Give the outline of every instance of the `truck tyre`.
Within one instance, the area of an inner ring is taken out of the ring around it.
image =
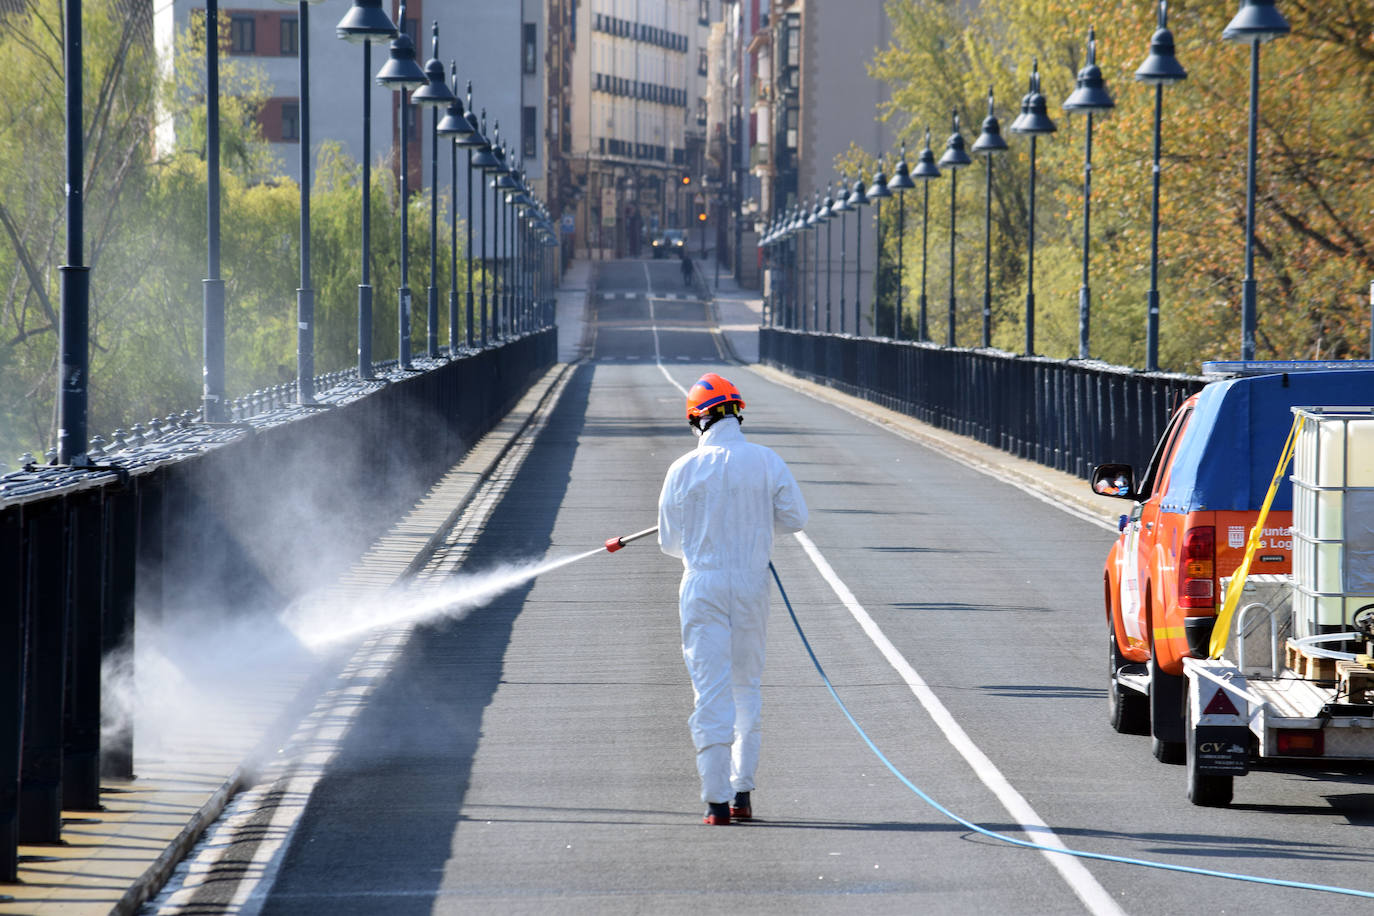
[[[1210,807],[1227,807],[1232,802],[1234,777],[1228,774],[1204,773],[1200,771],[1197,760],[1195,731],[1190,720],[1187,726],[1187,736],[1185,742],[1187,789],[1187,797],[1195,806]]]
[[[1150,730],[1152,737],[1152,753],[1157,760],[1163,763],[1176,765],[1185,763],[1185,741],[1179,739],[1184,728],[1183,703],[1183,680],[1181,676],[1170,675],[1160,670],[1152,651],[1148,666],[1150,689]]]
[[[1119,733],[1141,735],[1149,733],[1149,713],[1148,698],[1131,689],[1122,687],[1117,680],[1116,674],[1126,662],[1120,651],[1109,619],[1108,632],[1109,681],[1107,689],[1109,720],[1114,730]]]

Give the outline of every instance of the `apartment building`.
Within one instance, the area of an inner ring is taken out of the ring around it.
[[[399,169],[400,94],[377,84],[374,77],[390,53],[387,43],[372,44],[370,72],[364,72],[364,48],[338,39],[335,28],[350,7],[345,1],[308,5],[306,28],[302,28],[299,5],[267,0],[230,0],[219,5],[220,18],[228,20],[227,43],[221,48],[224,60],[250,63],[261,70],[271,87],[271,95],[258,116],[262,132],[279,158],[281,174],[298,180],[302,109],[298,82],[301,47],[308,47],[310,74],[310,139],[313,147],[334,140],[356,159],[362,148],[362,93],[372,97],[371,146],[374,164]],[[538,196],[545,192],[547,109],[547,12],[558,0],[517,0],[492,4],[485,0],[407,0],[404,28],[414,43],[420,66],[433,54],[432,28],[438,24],[438,58],[447,69],[455,62],[461,87],[471,80],[473,108],[486,111],[490,133],[498,123],[509,154],[519,161]],[[154,7],[154,40],[164,67],[174,66],[174,37],[205,11],[205,0],[165,0]],[[408,176],[412,190],[430,187],[432,112],[408,106]],[[450,200],[450,143],[441,140],[438,172],[442,201]],[[178,125],[168,121],[159,126],[159,145],[174,143]],[[457,188],[460,212],[466,213],[464,173]],[[398,20],[395,0],[383,4],[393,21]]]

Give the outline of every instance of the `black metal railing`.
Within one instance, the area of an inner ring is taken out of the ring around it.
[[[1201,377],[1164,373],[1147,373],[1094,361],[1015,356],[1001,351],[948,348],[932,344],[814,333],[766,327],[760,329],[760,361],[1007,451],[1012,454],[1086,479],[1096,464],[1119,460],[1144,468],[1173,410],[1206,383]]]
[[[214,425],[174,419],[102,449],[96,470],[33,466],[0,477],[0,882],[17,880],[17,844],[61,842],[61,811],[98,809],[101,778],[132,776],[133,735],[102,740],[102,661],[135,639],[135,613],[161,616],[212,598],[222,606],[225,595],[287,599],[279,570],[318,565],[321,545],[306,531],[328,529],[331,511],[348,520],[334,528],[359,553],[510,409],[557,357],[557,330],[549,327],[452,360],[415,360],[418,372],[387,371],[375,382],[348,373],[318,395],[321,407],[290,407],[272,394],[249,397],[235,405],[236,422]]]

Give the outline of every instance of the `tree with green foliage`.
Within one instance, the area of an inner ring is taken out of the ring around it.
[[[1077,294],[1081,261],[1082,119],[1060,109],[1083,63],[1088,25],[1097,25],[1098,60],[1117,105],[1110,117],[1095,120],[1092,263],[1092,355],[1124,365],[1143,365],[1149,254],[1153,89],[1133,81],[1156,25],[1157,4],[1135,0],[989,0],[975,5],[925,0],[888,0],[894,39],[873,61],[871,72],[894,88],[888,111],[910,143],[928,122],[938,138],[951,110],[960,112],[970,142],[984,113],[988,87],[993,87],[1010,152],[994,160],[994,343],[1019,352],[1023,335],[1028,167],[1025,141],[1008,130],[1037,59],[1044,93],[1060,131],[1038,145],[1036,258],[1037,351],[1063,358],[1077,354]],[[1262,56],[1256,245],[1259,320],[1257,355],[1263,358],[1342,358],[1369,352],[1367,289],[1374,272],[1374,175],[1367,141],[1374,118],[1374,6],[1358,3],[1334,10],[1307,0],[1288,0],[1282,5],[1293,33],[1266,45]],[[1195,372],[1202,360],[1238,357],[1243,252],[1249,50],[1220,38],[1236,7],[1230,0],[1192,0],[1170,4],[1168,23],[1189,79],[1164,89],[1160,256],[1160,359],[1162,367]],[[961,292],[957,336],[962,345],[977,342],[983,259],[961,255],[956,286]],[[948,246],[948,221],[935,202],[949,191],[943,177],[932,186],[931,250]],[[981,219],[960,218],[956,245],[970,254],[982,232]],[[960,214],[981,211],[982,182],[960,182]],[[930,278],[937,286],[948,282],[947,264],[933,259]],[[932,321],[932,337],[943,340],[943,318]]]

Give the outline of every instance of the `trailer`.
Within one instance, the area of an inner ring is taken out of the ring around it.
[[[1293,459],[1292,574],[1248,576],[1248,562],[1222,584],[1225,599],[1211,643],[1213,657],[1184,659],[1185,755],[1188,798],[1200,806],[1224,806],[1232,802],[1234,777],[1246,775],[1254,766],[1303,760],[1358,766],[1374,763],[1374,408],[1294,407]]]

